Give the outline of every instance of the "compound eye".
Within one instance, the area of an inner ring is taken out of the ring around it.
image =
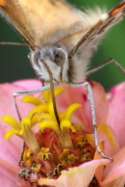
[[[58,65],[60,66],[63,65],[66,59],[66,54],[64,50],[65,49],[60,48],[56,48],[54,51],[54,62]]]

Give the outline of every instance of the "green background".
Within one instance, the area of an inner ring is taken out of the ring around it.
[[[0,82],[10,82],[19,79],[31,78],[35,77],[35,76],[29,63],[27,58],[28,50],[26,47],[3,46],[0,46]],[[124,21],[113,28],[106,36],[99,48],[97,52],[93,58],[91,63],[91,67],[93,67],[102,63],[106,61],[107,59],[112,58],[116,59],[118,61],[125,67],[125,19]],[[122,75],[122,74],[117,68],[112,65],[110,65],[99,72],[98,72],[93,76],[90,78],[100,82],[107,88],[109,88],[118,83],[125,80],[125,75]],[[109,10],[113,7],[118,3],[121,1],[115,0],[87,0],[89,1],[83,0],[69,0],[70,2],[81,9],[88,7],[92,8],[96,6],[105,7]],[[7,41],[16,42],[14,41],[22,42],[22,38],[20,37],[18,33],[15,32],[13,28],[8,25],[3,18],[0,18],[0,41]]]

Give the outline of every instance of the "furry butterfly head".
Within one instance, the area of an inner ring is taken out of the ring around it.
[[[68,71],[69,67],[68,54],[65,48],[61,46],[57,45],[59,46],[53,45],[55,46],[46,46],[40,49],[36,49],[36,50],[31,52],[29,56],[30,60],[32,64],[32,66],[38,76],[41,80],[49,81],[50,77],[50,73],[55,82],[59,82],[63,81],[68,82]]]

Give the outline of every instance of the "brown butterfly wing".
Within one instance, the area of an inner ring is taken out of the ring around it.
[[[33,48],[41,46],[43,44],[49,43],[53,43],[64,37],[68,34],[72,34],[77,31],[81,30],[81,26],[82,18],[79,11],[69,5],[69,4],[62,0],[4,0],[4,3],[3,7],[0,3],[0,8],[3,15],[7,18],[9,22],[13,24],[16,28],[23,36],[31,47]],[[80,26],[76,27],[76,24]]]

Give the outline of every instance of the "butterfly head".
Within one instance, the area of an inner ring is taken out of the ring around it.
[[[63,82],[67,82],[68,78],[68,72],[69,66],[68,59],[68,55],[67,51],[64,47],[55,45],[53,46],[45,46],[41,48],[35,50],[31,52],[29,56],[32,66],[36,73],[36,74],[40,80],[49,81],[50,81],[51,77],[54,81],[58,82],[63,81]]]

